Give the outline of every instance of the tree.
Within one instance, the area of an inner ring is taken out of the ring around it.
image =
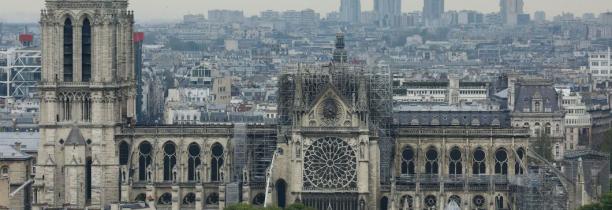
[[[290,205],[284,210],[315,210],[314,208],[306,206],[303,204],[299,203],[295,203]]]
[[[577,210],[608,210],[612,209],[612,191],[606,194],[601,198],[601,202],[587,205],[581,207]]]
[[[236,204],[228,206],[229,207],[224,208],[224,210],[281,210],[280,208],[276,207],[257,207],[250,204],[240,203],[241,204]]]
[[[248,204],[240,203],[242,204],[237,204],[231,205],[223,209],[226,210],[281,210],[280,208],[276,207],[258,207]],[[308,207],[302,204],[298,203],[294,203],[285,208],[285,210],[315,210],[314,208]]]
[[[542,133],[538,135],[536,139],[534,143],[533,141],[532,147],[537,154],[550,161],[553,160],[552,147],[552,143],[551,138],[546,134]]]

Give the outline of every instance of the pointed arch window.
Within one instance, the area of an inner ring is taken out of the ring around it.
[[[82,47],[82,61],[81,59],[82,65],[81,64],[82,73],[81,77],[82,76],[81,80],[84,82],[89,82],[91,78],[91,66],[92,62],[91,49],[91,41],[92,33],[90,22],[88,18],[85,18],[83,22],[82,31]]]
[[[481,149],[483,148],[478,148],[474,151],[473,156],[473,174],[477,175],[481,174],[485,174],[486,173],[485,156],[485,152]]]
[[[189,154],[188,161],[188,180],[191,181],[199,181],[200,179],[199,172],[198,174],[198,169],[201,163],[200,154],[201,150],[198,144],[196,143],[191,143],[188,147],[188,156]]]
[[[152,145],[148,142],[144,142],[139,145],[139,180],[142,181],[146,181],[150,179],[151,174],[149,174],[147,168],[151,166],[152,160]]]
[[[426,153],[426,159],[425,170],[426,174],[438,174],[438,154],[437,150],[433,147],[431,147]]]
[[[519,148],[516,152],[518,157],[515,163],[515,174],[524,174],[524,168],[521,166],[520,161],[524,163],[524,159],[523,158],[525,154],[525,150],[523,148]]]
[[[457,147],[453,147],[455,148],[452,148],[449,154],[449,174],[452,175],[458,175],[462,174],[462,164],[461,160],[462,156],[460,149]]]
[[[498,149],[495,154],[495,174],[498,174],[507,175],[508,165],[508,158],[506,150],[502,149]]]
[[[72,82],[73,80],[73,26],[72,22],[70,18],[66,18],[65,23],[64,21],[63,36],[63,80],[67,82]]]
[[[218,143],[215,143],[211,148],[211,181],[222,181],[223,174],[221,171],[224,161],[223,155],[224,153],[224,149],[222,145]]]
[[[173,172],[173,170],[176,164],[176,145],[172,142],[167,142],[163,147],[164,154],[163,161],[163,175],[164,181],[171,181],[175,179]]]
[[[129,144],[124,141],[122,141],[119,145],[119,164],[122,165],[126,165],[128,164],[129,154]]]
[[[410,147],[409,146],[405,148],[402,153],[401,172],[402,175],[410,175],[415,174],[415,169],[414,150]]]
[[[399,204],[401,210],[414,210],[413,197],[409,195],[406,195],[402,197]]]

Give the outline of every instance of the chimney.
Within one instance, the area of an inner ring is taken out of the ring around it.
[[[15,143],[15,148],[17,151],[21,151],[21,142],[15,142],[14,145]]]

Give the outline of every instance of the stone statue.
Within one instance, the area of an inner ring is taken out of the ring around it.
[[[360,145],[360,156],[361,158],[365,158],[365,143],[362,142]]]
[[[177,183],[178,179],[177,175],[178,173],[178,169],[177,165],[174,165],[172,169],[172,177],[171,177],[173,182],[176,183]]]
[[[147,179],[145,179],[149,182],[152,182],[153,181],[152,178],[152,168],[149,164],[149,166],[146,166]]]
[[[199,165],[196,167],[195,178],[196,181],[200,181],[201,179],[201,169],[202,171],[201,165]]]

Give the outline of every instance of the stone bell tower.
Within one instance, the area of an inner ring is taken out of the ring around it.
[[[34,189],[36,194],[35,207],[101,208],[106,204],[118,201],[120,197],[119,184],[119,171],[115,135],[121,126],[127,125],[135,115],[135,90],[134,61],[132,40],[133,26],[133,13],[127,10],[128,0],[46,0],[46,9],[41,11],[42,55],[42,76],[40,86],[41,97],[40,110],[40,141]]]

